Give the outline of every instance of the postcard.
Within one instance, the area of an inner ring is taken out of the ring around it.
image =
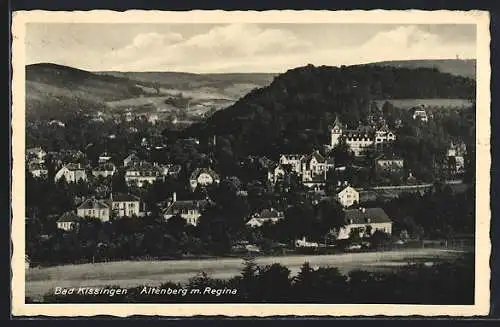
[[[482,11],[410,11],[384,10],[362,11],[123,11],[54,12],[37,10],[12,13],[12,307],[14,316],[161,315],[175,317],[201,316],[469,316],[488,315],[490,305],[490,51],[489,14]]]

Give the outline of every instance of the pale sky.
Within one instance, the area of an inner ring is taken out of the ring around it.
[[[280,73],[292,68],[309,64],[337,66],[391,60],[434,59],[454,59],[458,56],[462,59],[476,59],[476,25],[446,25],[442,24],[424,25],[368,24],[187,24],[148,24],[44,23],[28,23],[26,33],[26,64],[49,62],[92,71],[118,70],[123,71],[178,71],[198,73],[259,72]]]

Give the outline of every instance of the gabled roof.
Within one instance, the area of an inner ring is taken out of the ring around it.
[[[388,128],[388,126],[387,125],[383,125],[382,127],[377,130],[377,132],[381,132],[388,133],[392,131]]]
[[[77,222],[81,219],[73,212],[64,212],[57,221],[58,222]]]
[[[374,129],[370,126],[358,126],[358,128],[344,131],[343,134],[349,137],[357,137],[372,136],[374,132]]]
[[[136,202],[140,201],[140,198],[136,196],[129,194],[121,193],[117,192],[112,194],[112,201],[115,202]]]
[[[176,211],[184,209],[191,210],[203,210],[210,202],[207,200],[182,200],[180,201],[176,201],[169,205],[163,212],[164,215],[169,214],[175,214]]]
[[[301,159],[302,164],[303,163],[307,163],[310,162],[314,157],[319,163],[323,163],[326,161],[324,157],[318,152],[320,151],[314,151],[313,153],[305,156]]]
[[[372,223],[390,223],[391,221],[390,219],[382,208],[365,208],[364,211],[361,209],[351,209],[345,210],[345,218],[348,224],[352,219],[352,224],[366,224],[369,220],[371,224]]]
[[[347,185],[348,186],[341,186],[339,190],[336,193],[338,194],[346,190],[347,189],[352,189],[357,192],[357,190],[351,186]]]
[[[79,206],[78,205],[78,209],[109,209],[110,206],[109,205],[106,200],[99,200],[91,198],[86,200]]]

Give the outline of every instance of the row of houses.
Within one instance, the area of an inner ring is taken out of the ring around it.
[[[129,217],[140,217],[145,215],[145,208],[139,197],[130,194],[118,193],[111,193],[108,199],[103,199],[89,198],[85,200],[73,211],[67,212],[61,215],[57,222],[58,229],[69,231],[78,227],[79,221],[83,218],[92,218],[100,220],[104,222],[110,221],[112,218]]]
[[[109,199],[101,199],[89,198],[82,202],[75,211],[63,213],[57,222],[57,227],[62,230],[69,231],[77,229],[82,218],[92,218],[107,222],[113,218],[128,217],[141,217],[145,215],[145,209],[138,197],[129,194],[111,193]],[[344,212],[345,216],[345,225],[334,231],[337,239],[348,239],[353,232],[358,233],[360,237],[364,237],[377,231],[381,231],[388,234],[392,234],[392,221],[382,208],[361,208],[351,209],[345,208]],[[168,201],[167,205],[162,211],[163,218],[167,221],[175,216],[179,216],[185,220],[188,225],[197,226],[200,218],[204,210],[213,203],[210,199],[196,200],[177,200],[175,192],[172,198]],[[265,209],[250,216],[245,224],[252,228],[259,228],[267,224],[274,224],[284,219],[284,212],[272,208]],[[340,201],[347,199],[347,203],[353,203],[353,197],[359,199],[359,195],[352,187],[345,187],[336,198]]]

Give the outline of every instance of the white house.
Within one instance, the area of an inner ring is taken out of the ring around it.
[[[56,182],[58,181],[64,176],[67,182],[70,183],[75,183],[81,180],[86,181],[87,180],[87,176],[85,168],[80,164],[68,164],[64,166],[56,173],[54,178]]]
[[[89,198],[82,203],[77,209],[77,216],[82,217],[96,218],[101,220],[104,222],[109,221],[111,214],[111,205],[108,201],[104,200],[100,200],[92,198]]]
[[[141,162],[132,166],[128,166],[125,172],[125,180],[128,185],[137,185],[138,187],[142,187],[146,185],[146,183],[152,184],[157,181],[161,181],[165,179],[163,173],[159,167],[146,162]]]
[[[71,231],[76,230],[79,226],[79,222],[81,218],[73,212],[65,212],[57,221],[57,228],[66,231]]]
[[[268,170],[268,179],[270,183],[275,184],[277,181],[282,180],[284,179],[286,175],[286,171],[283,165],[279,164],[274,167]]]
[[[348,239],[352,232],[357,233],[361,237],[369,236],[377,231],[381,231],[388,234],[392,234],[392,222],[383,209],[379,208],[360,208],[358,209],[349,209],[345,210],[345,221],[346,225],[335,231],[338,240]]]
[[[375,147],[378,149],[382,149],[386,144],[390,144],[396,140],[396,136],[395,133],[388,128],[386,124],[379,129],[375,131]]]
[[[301,159],[305,156],[302,154],[283,154],[280,156],[279,163],[282,165],[289,165],[294,172],[299,173],[301,172]]]
[[[190,182],[189,180],[191,190],[193,191],[199,186],[206,186],[214,184],[219,184],[220,182],[220,178],[218,174],[213,170],[209,168],[199,168],[194,171],[193,172],[190,177]]]
[[[359,203],[359,193],[357,190],[350,186],[346,186],[337,193],[336,194],[336,200],[344,207],[349,207],[356,203]]]
[[[319,151],[314,151],[313,153],[302,157],[301,161],[301,171],[300,171],[303,182],[320,181],[325,181],[327,171],[334,168],[333,160],[331,159],[328,160],[319,153]]]
[[[423,107],[419,107],[421,108],[414,108],[412,117],[414,120],[418,120],[417,119],[423,122],[427,122],[428,121],[428,117],[427,113]]]
[[[140,209],[141,202],[139,197],[130,194],[118,193],[111,193],[110,199],[112,206],[112,212],[114,216],[119,217],[131,217],[135,216],[138,217],[142,215],[141,208]]]
[[[115,165],[109,162],[106,163],[102,164],[101,164],[97,167],[93,169],[92,170],[92,175],[95,177],[103,176],[101,177],[105,178],[110,177],[114,175],[116,171],[116,169]]]
[[[210,202],[207,200],[188,200],[178,201],[174,192],[172,201],[163,212],[163,216],[166,221],[171,218],[178,215],[187,221],[185,223],[195,226],[197,225],[203,211],[207,206]]]

